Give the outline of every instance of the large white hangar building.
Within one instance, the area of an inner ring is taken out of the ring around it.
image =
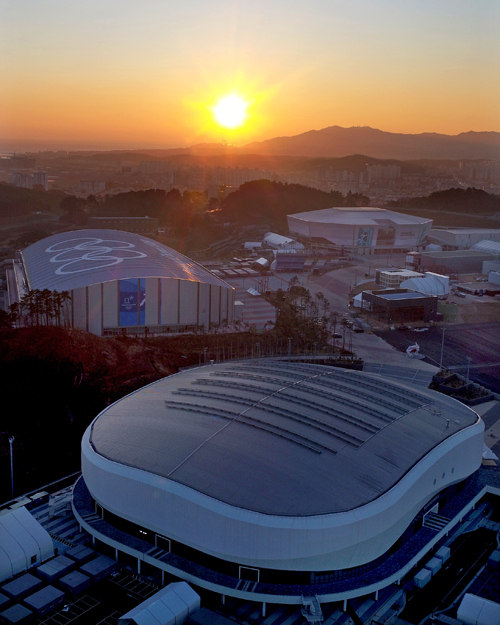
[[[103,230],[80,230],[57,234],[39,241],[22,251],[20,261],[14,264],[15,293],[9,292],[10,303],[18,301],[23,294],[31,290],[69,291],[71,299],[66,317],[68,324],[99,335],[128,334],[143,334],[146,329],[152,334],[190,331],[202,325],[207,330],[211,323],[219,324],[224,318],[231,322],[233,318],[234,300],[233,288],[200,265],[165,245],[144,236],[123,231]]]
[[[376,207],[339,207],[295,214],[287,216],[289,230],[292,236],[298,236],[301,240],[322,243],[329,243],[357,253],[363,255],[378,253],[386,253],[413,250],[422,244],[429,234],[433,221]]]
[[[82,442],[82,476],[74,487],[73,508],[80,525],[101,543],[114,549],[117,559],[135,557],[138,567],[154,567],[211,591],[261,602],[300,604],[303,596],[317,596],[321,602],[337,601],[368,594],[400,581],[447,532],[422,529],[423,513],[440,511],[444,503],[481,464],[484,426],[477,414],[456,400],[426,389],[388,381],[377,375],[322,366],[265,360],[219,364],[187,370],[152,384],[120,400],[102,412],[87,429]]]

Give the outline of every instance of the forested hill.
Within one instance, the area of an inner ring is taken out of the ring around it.
[[[325,192],[312,188],[296,184],[279,183],[266,180],[260,180],[246,183],[236,191],[227,196],[221,206],[220,215],[224,221],[237,222],[243,224],[279,224],[286,225],[286,216],[290,214],[341,206],[363,204],[369,199],[357,194],[344,197],[339,191]]]
[[[60,205],[61,201],[66,195],[63,191],[50,191],[48,192],[35,189],[29,189],[17,187],[4,183],[0,183],[0,218],[31,213],[37,211],[43,212],[52,210]]]
[[[402,198],[387,204],[386,208],[428,209],[482,215],[493,215],[500,212],[500,196],[491,194],[479,189],[469,187],[468,189],[451,188],[447,190],[435,192],[426,197]]]
[[[123,396],[149,383],[176,372],[180,366],[197,364],[202,347],[195,353],[181,351],[185,347],[168,338],[143,340],[119,337],[104,338],[76,329],[65,329],[53,326],[36,326],[12,330],[2,314],[0,318],[0,373],[5,391],[3,398],[2,429],[15,437],[14,447],[16,492],[20,493],[37,488],[80,469],[80,443],[84,430],[98,413],[109,404]],[[0,439],[0,475],[5,476],[9,474],[8,438],[3,435]],[[0,502],[10,498],[9,480],[2,480],[0,487]]]

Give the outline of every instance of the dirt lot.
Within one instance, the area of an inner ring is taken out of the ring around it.
[[[445,327],[445,335],[443,357],[443,365],[462,375],[467,376],[467,357],[471,358],[470,365],[470,379],[500,394],[500,320],[497,313],[496,321],[483,323],[470,323],[447,325],[439,327],[430,327],[427,331],[417,332],[410,330],[379,330],[374,332],[379,336],[402,352],[409,346],[417,342],[420,347],[420,353],[426,356],[425,361],[435,365],[439,365],[442,339],[442,327]]]

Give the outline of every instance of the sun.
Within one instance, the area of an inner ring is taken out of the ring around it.
[[[213,111],[215,119],[221,126],[228,128],[235,128],[241,126],[247,117],[247,112],[248,104],[240,96],[232,94],[224,97],[219,100],[217,104],[213,107]]]

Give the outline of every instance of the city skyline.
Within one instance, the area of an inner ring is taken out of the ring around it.
[[[3,97],[0,106],[0,150],[55,149],[169,148],[223,140],[237,145],[334,126],[369,126],[390,132],[418,134],[426,131],[453,135],[469,131],[500,131],[500,88],[494,79],[500,60],[500,46],[497,36],[500,7],[491,0],[432,3],[428,0],[412,0],[403,5],[393,0],[344,2],[317,0],[313,2],[273,0],[255,2],[216,0],[208,5],[192,0],[177,6],[154,0],[139,5],[111,0],[74,5],[57,0],[15,2],[2,0],[2,51]],[[222,97],[237,95],[248,105],[243,125],[227,129],[215,120],[214,109]]]

